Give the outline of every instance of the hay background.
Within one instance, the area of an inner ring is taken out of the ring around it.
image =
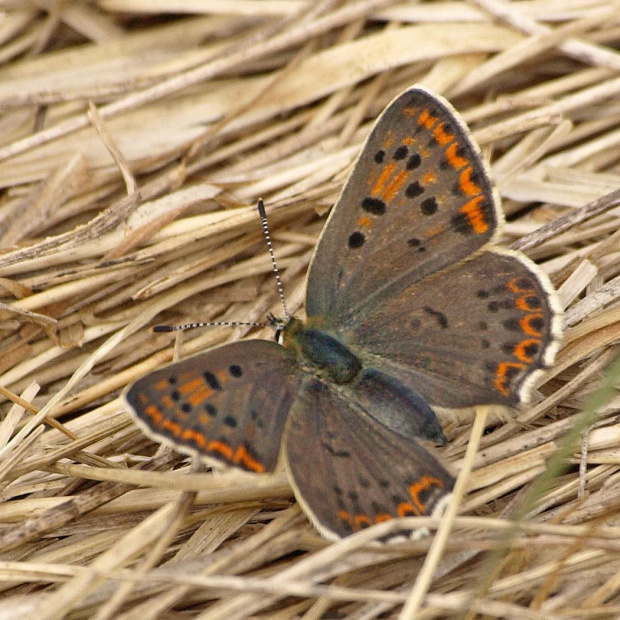
[[[620,618],[620,493],[619,402],[606,369],[615,357],[620,330],[619,164],[620,158],[620,4],[606,0],[461,1],[394,4],[385,0],[313,3],[302,0],[100,0],[65,3],[14,1],[0,14],[0,246],[0,386],[7,391],[0,405],[0,618],[269,618],[399,617],[433,539],[379,548],[368,546],[376,528],[331,545],[323,542],[297,507],[283,473],[265,477],[202,473],[177,454],[158,448],[137,430],[117,398],[122,387],[175,355],[174,335],[150,333],[149,326],[201,320],[257,320],[280,310],[255,208],[258,196],[265,198],[290,309],[301,310],[305,269],[325,217],[371,124],[392,96],[417,81],[447,96],[462,113],[492,164],[508,219],[504,243],[525,249],[551,275],[568,313],[564,347],[531,406],[503,420],[489,419],[458,516],[430,583],[409,600],[403,618]],[[186,333],[175,352],[183,356],[244,336],[244,330],[215,328]],[[571,466],[542,491],[535,486],[568,430],[588,427],[582,441],[566,446]],[[458,472],[471,431],[471,418],[449,418],[444,425],[450,443],[441,454]],[[596,405],[598,419],[581,411],[607,379],[607,398]],[[525,502],[525,516],[519,530],[509,526]]]

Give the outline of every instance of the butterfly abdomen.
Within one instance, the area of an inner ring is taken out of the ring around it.
[[[304,362],[318,371],[320,375],[337,384],[350,383],[362,369],[362,362],[342,342],[324,331],[311,327],[307,327],[299,320],[293,318],[284,329],[283,338],[283,344],[286,348],[295,350]]]
[[[419,438],[431,441],[438,445],[445,445],[447,441],[440,423],[431,407],[427,404],[422,396],[404,384],[398,379],[374,368],[364,368],[352,385],[357,403],[372,417],[391,430],[409,439]]]

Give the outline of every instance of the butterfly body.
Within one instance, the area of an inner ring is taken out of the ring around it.
[[[548,277],[524,255],[496,246],[504,217],[486,165],[468,130],[448,102],[420,87],[412,87],[397,97],[379,117],[326,224],[309,269],[305,321],[293,318],[272,322],[284,346],[265,340],[251,340],[225,345],[161,368],[133,383],[123,397],[145,433],[191,455],[258,474],[273,471],[282,459],[299,502],[321,533],[331,540],[394,517],[439,514],[449,497],[455,479],[427,443],[447,443],[433,407],[456,408],[487,404],[518,406],[527,400],[538,376],[553,362],[562,330],[561,307]]]
[[[282,343],[285,348],[295,352],[299,357],[302,365],[336,384],[343,384],[350,383],[359,373],[362,367],[362,363],[348,347],[337,338],[311,325],[305,324],[300,320],[292,316],[286,323],[282,331]]]
[[[325,320],[314,318],[305,323],[293,316],[286,322],[282,331],[282,343],[284,348],[295,353],[301,371],[326,385],[351,401],[355,401],[368,415],[404,436],[430,440],[440,445],[447,443],[437,417],[421,396],[395,378],[371,366],[364,366],[363,361],[351,351],[334,330],[324,331],[318,326],[325,326]]]

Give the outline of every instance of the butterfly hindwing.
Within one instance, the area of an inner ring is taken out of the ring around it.
[[[284,435],[285,464],[298,500],[317,528],[327,538],[336,539],[373,524],[401,516],[428,515],[443,506],[453,486],[454,479],[431,453],[414,439],[397,433],[378,423],[350,396],[351,392],[308,376],[303,382],[299,397],[291,411]]]
[[[308,276],[307,314],[333,317],[338,320],[366,307],[376,307],[398,290],[466,257],[496,237],[503,217],[484,162],[466,127],[448,102],[420,87],[413,87],[398,96],[380,116],[370,134],[321,235]]]
[[[342,326],[344,336],[356,344],[370,362],[385,372],[411,386],[432,404],[448,407],[463,407],[493,403],[515,406],[524,400],[536,376],[554,361],[561,325],[559,302],[547,278],[536,265],[520,254],[496,248],[454,265],[442,272],[403,289],[380,306],[351,318],[349,324]]]
[[[149,436],[170,444],[177,450],[256,473],[273,471],[277,463],[284,423],[296,394],[299,381],[295,358],[281,346],[264,340],[251,340],[222,346],[156,370],[133,384],[123,396],[138,423]]]

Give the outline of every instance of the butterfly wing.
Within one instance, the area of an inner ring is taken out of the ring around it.
[[[448,102],[420,87],[413,87],[398,96],[380,116],[370,134],[321,235],[308,275],[307,314],[340,318],[363,307],[379,305],[404,287],[468,256],[495,237],[503,216],[482,158],[465,125]]]
[[[382,305],[351,316],[341,328],[345,339],[355,343],[366,365],[378,368],[413,388],[432,404],[448,407],[461,407],[494,403],[515,406],[525,400],[538,374],[553,362],[562,328],[561,307],[549,280],[532,261],[520,254],[496,248],[454,265],[442,272],[404,288]]]
[[[124,398],[136,421],[146,434],[157,441],[168,443],[176,450],[257,473],[274,471],[278,458],[284,423],[297,392],[300,377],[295,357],[276,343],[260,340],[252,340],[222,346],[161,368],[136,381],[124,394]]]
[[[492,248],[502,223],[502,211],[486,166],[468,130],[448,102],[416,86],[399,95],[379,117],[321,236],[308,278],[307,313],[321,328],[338,333],[365,365],[396,377],[434,405],[460,407],[489,403],[515,405],[525,400],[539,371],[553,362],[561,329],[561,307],[546,276],[523,255]]]
[[[392,431],[367,414],[348,389],[322,382],[319,378],[308,377],[304,380],[299,397],[292,409],[286,426],[284,438],[284,459],[297,499],[322,535],[334,540],[375,523],[402,516],[427,515],[442,509],[455,481],[434,456],[414,439]]]

